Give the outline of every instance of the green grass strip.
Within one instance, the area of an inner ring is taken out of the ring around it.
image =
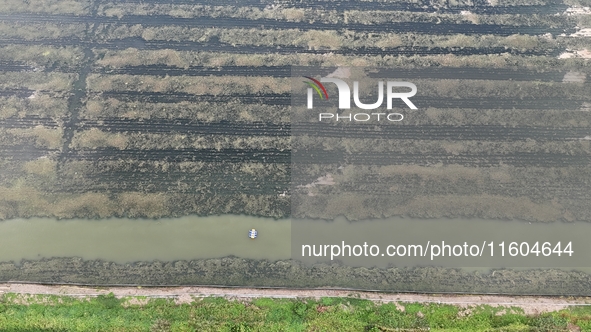
[[[295,300],[261,298],[250,301],[232,301],[221,298],[196,299],[191,304],[177,304],[171,299],[148,299],[139,297],[119,299],[112,295],[81,299],[53,296],[30,296],[7,294],[2,297],[0,307],[0,331],[225,331],[468,331],[580,331],[591,331],[591,308],[582,306],[571,309],[536,315],[526,315],[521,309],[514,307],[475,306],[466,308],[445,304],[399,303],[377,304],[371,301],[354,298],[325,298],[318,300],[307,299]]]

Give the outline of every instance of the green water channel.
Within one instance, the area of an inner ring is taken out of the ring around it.
[[[207,217],[187,216],[179,218],[166,218],[154,220],[115,218],[96,220],[81,219],[59,220],[46,218],[16,219],[0,222],[0,242],[5,250],[0,250],[0,261],[19,261],[23,259],[35,259],[57,257],[79,257],[89,260],[99,259],[119,263],[157,260],[161,261],[184,260],[223,257],[232,255],[244,258],[276,260],[290,258],[290,224],[288,220],[276,221],[270,218],[262,218],[224,215]],[[252,228],[259,229],[264,236],[259,236],[256,240],[248,239],[248,231]]]
[[[341,219],[333,221],[275,219],[232,215],[203,217],[191,216],[150,220],[115,218],[96,220],[81,219],[59,220],[46,218],[16,219],[0,222],[0,260],[5,262],[57,257],[79,257],[86,260],[101,260],[119,263],[127,263],[141,261],[170,261],[215,258],[231,256],[251,259],[282,260],[294,257],[310,264],[318,261],[330,262],[330,257],[300,257],[302,244],[333,245],[361,245],[365,242],[380,247],[380,254],[375,256],[339,257],[334,259],[353,266],[417,266],[434,265],[450,267],[469,267],[484,268],[497,267],[528,268],[547,267],[584,270],[590,266],[591,243],[587,240],[591,232],[591,223],[564,223],[558,222],[546,224],[510,221],[471,219],[430,219],[396,218],[351,222]],[[484,255],[475,257],[457,256],[432,258],[430,253],[420,257],[382,255],[389,244],[400,245],[441,245],[443,240],[448,245],[477,245],[481,251],[486,240]],[[570,241],[573,254],[551,255],[545,258],[543,254],[530,253],[526,257],[509,255],[509,243],[514,241],[518,243],[528,242],[531,247],[535,242],[550,242],[553,248],[559,240],[563,247]],[[255,239],[248,238],[248,231],[253,228],[257,229],[259,236]],[[499,244],[505,241],[505,257],[501,257],[501,248]],[[494,247],[493,257],[489,254]]]

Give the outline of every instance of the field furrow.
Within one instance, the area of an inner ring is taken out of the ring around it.
[[[238,0],[70,0],[58,2],[6,0],[0,11],[0,166],[0,218],[37,216],[88,217],[130,216],[141,217],[226,213],[281,217],[295,215],[330,219],[342,214],[353,219],[398,215],[423,216],[514,218],[539,221],[561,220],[589,220],[591,146],[591,94],[587,29],[591,21],[578,0],[567,3],[542,0],[381,1],[359,0],[312,1]],[[303,76],[326,77],[346,68],[375,67],[363,74],[361,102],[372,103],[376,98],[370,87],[375,81],[400,80],[416,83],[419,93],[411,99],[419,110],[408,110],[404,103],[394,104],[393,112],[402,112],[405,120],[399,123],[319,123],[317,112],[337,112],[341,119],[349,114],[330,105],[337,92],[332,84],[327,86],[331,101],[316,100],[317,114],[303,108],[306,85],[293,85],[292,73],[301,73],[301,67],[311,68]]]
[[[230,0],[173,0],[169,1],[155,0],[116,0],[112,4],[142,4],[165,5],[200,5],[223,6],[247,6],[262,9],[268,8],[274,5],[283,5],[290,8],[299,8],[312,10],[319,9],[327,11],[367,10],[399,11],[436,13],[445,14],[458,14],[464,11],[469,11],[476,14],[493,15],[508,14],[517,14],[530,15],[535,14],[550,15],[563,13],[569,6],[559,3],[552,3],[541,5],[499,5],[493,6],[479,2],[475,2],[471,5],[440,6],[435,3],[428,1],[419,1],[411,3],[399,2],[361,1],[301,1],[297,2],[283,1],[273,1],[245,0],[236,1]]]
[[[343,29],[368,32],[381,32],[388,31],[400,33],[456,34],[460,33],[465,35],[478,34],[492,34],[502,36],[508,36],[516,34],[535,35],[541,35],[549,33],[554,35],[575,33],[576,29],[572,27],[559,28],[535,26],[511,26],[495,24],[440,24],[417,22],[395,22],[376,25],[358,24],[340,24],[296,22],[286,21],[280,22],[270,19],[261,19],[255,20],[236,18],[220,18],[202,17],[190,19],[163,15],[159,16],[126,16],[120,19],[113,17],[100,17],[61,15],[32,15],[16,14],[14,15],[0,15],[0,21],[25,21],[48,22],[107,24],[120,24],[150,26],[214,27],[226,27],[278,29],[321,30],[339,30]]]

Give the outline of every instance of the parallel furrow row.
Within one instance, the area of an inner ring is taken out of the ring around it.
[[[382,69],[377,72],[369,72],[368,77],[376,78],[399,79],[456,79],[481,80],[539,81],[550,82],[562,82],[567,72],[562,71],[537,72],[530,70],[522,70],[498,68],[429,68],[401,69]],[[175,76],[231,76],[268,77],[282,78],[291,76],[291,66],[262,66],[258,67],[248,66],[216,67],[193,66],[186,68],[173,67],[164,65],[147,65],[143,66],[131,66],[120,68],[95,68],[94,73],[134,75]],[[334,71],[337,67],[318,68],[317,74],[322,77]],[[587,78],[583,78],[583,82],[589,82]]]
[[[292,96],[288,93],[244,94],[210,95],[198,95],[180,92],[172,93],[144,91],[105,91],[89,93],[95,97],[99,96],[126,101],[136,101],[154,103],[174,103],[183,101],[200,102],[211,102],[224,103],[235,102],[246,104],[282,105],[287,106],[292,104]],[[415,105],[420,108],[461,108],[484,109],[550,109],[573,110],[580,109],[591,100],[579,100],[573,99],[563,100],[552,98],[535,98],[531,99],[511,98],[496,98],[492,97],[480,98],[446,98],[422,96],[415,96],[412,100]],[[37,91],[29,89],[11,89],[9,90],[0,90],[0,97],[8,97],[13,96],[26,99],[36,93],[50,94],[63,93],[59,91]],[[293,102],[305,105],[305,101],[294,97]]]
[[[148,3],[152,4],[197,5],[254,7],[255,8],[264,9],[274,5],[284,5],[288,7],[297,8],[332,10],[344,11],[347,10],[373,10],[398,11],[421,12],[447,14],[458,14],[464,11],[469,11],[475,14],[493,15],[508,14],[536,14],[549,15],[562,13],[569,7],[561,3],[557,3],[546,5],[526,5],[504,6],[476,5],[476,0],[474,6],[462,6],[444,7],[426,6],[420,3],[387,2],[373,1],[301,1],[297,2],[277,1],[243,0],[238,1],[226,0],[171,0],[167,1],[157,0],[119,0],[115,3],[139,3],[144,4]]]
[[[101,148],[92,150],[72,150],[65,157],[71,160],[103,161],[108,160],[157,160],[169,162],[194,161],[213,162],[229,162],[233,163],[254,162],[289,164],[290,162],[294,165],[303,164],[405,165],[413,165],[428,166],[440,164],[445,165],[462,165],[472,167],[486,167],[508,165],[519,167],[546,167],[591,166],[591,155],[569,155],[553,153],[527,153],[489,154],[474,155],[464,154],[459,155],[445,154],[402,154],[370,152],[351,155],[340,151],[299,151],[291,152],[287,150],[272,149],[258,150],[221,149],[147,150],[132,149],[120,150],[108,148]],[[16,160],[31,160],[47,155],[51,152],[33,148],[12,148],[5,147],[0,152],[0,158]]]
[[[580,109],[587,100],[563,100],[552,98],[544,98],[524,99],[516,98],[506,99],[490,97],[484,98],[451,98],[416,96],[411,101],[419,108],[460,108],[483,109],[554,109],[569,110]],[[283,105],[285,106],[293,104],[291,94],[268,94],[212,95],[195,95],[187,93],[171,93],[128,91],[106,91],[98,94],[107,97],[113,98],[124,101],[134,101],[154,103],[174,103],[182,101],[201,102],[219,102],[223,103],[236,102],[246,104]],[[294,96],[293,102],[301,105],[305,105],[305,100],[300,100]],[[318,103],[320,107],[323,103]],[[401,102],[401,106],[405,106]]]
[[[21,129],[30,128],[38,126],[41,126],[49,128],[56,128],[60,127],[60,123],[54,119],[46,118],[29,117],[27,118],[16,118],[0,119],[0,128],[8,128]]]
[[[46,39],[33,41],[14,39],[0,39],[0,45],[29,45],[62,46],[68,45],[98,49],[108,49],[115,50],[131,48],[142,50],[154,50],[169,49],[181,51],[214,52],[221,52],[237,54],[267,54],[271,53],[284,54],[302,53],[307,54],[325,54],[329,53],[353,56],[371,55],[380,56],[408,56],[449,54],[461,56],[499,54],[505,54],[529,56],[556,56],[564,52],[564,49],[556,49],[546,50],[499,47],[476,48],[470,47],[438,47],[404,46],[388,48],[363,47],[359,48],[319,49],[310,49],[305,47],[291,46],[279,46],[275,47],[261,46],[232,45],[224,43],[209,42],[205,43],[188,41],[146,41],[137,37],[98,43],[75,39]]]
[[[531,26],[512,26],[492,24],[453,24],[443,23],[439,24],[419,22],[394,22],[376,25],[356,24],[342,24],[318,22],[311,23],[301,22],[280,21],[269,19],[252,20],[239,18],[214,17],[182,18],[164,15],[144,16],[126,16],[120,19],[113,17],[102,17],[59,15],[39,15],[17,14],[13,15],[0,15],[0,21],[23,21],[69,23],[116,24],[155,26],[216,27],[283,29],[318,30],[340,30],[345,29],[353,31],[378,32],[417,33],[440,34],[491,34],[506,36],[517,34],[540,35],[549,33],[554,34],[571,34],[577,31],[573,28],[562,28]]]
[[[520,70],[497,68],[493,69],[485,68],[419,68],[415,69],[383,69],[378,72],[369,72],[368,77],[383,79],[449,79],[482,80],[540,81],[547,82],[563,82],[565,77],[568,73],[564,71],[535,72],[530,70]],[[291,76],[291,66],[245,66],[215,67],[193,66],[186,68],[182,68],[163,65],[145,65],[143,66],[128,66],[121,68],[112,68],[94,67],[91,72],[110,75],[126,75],[165,76],[237,76],[286,78]],[[0,63],[0,72],[26,72],[44,70],[17,63]],[[334,71],[337,67],[318,68],[317,74],[322,77]],[[76,68],[58,68],[57,72],[75,72]],[[589,83],[591,78],[580,77],[581,82]]]
[[[359,124],[352,126],[336,126],[319,123],[302,123],[291,125],[287,123],[279,124],[256,122],[251,123],[243,122],[195,122],[188,119],[169,120],[165,119],[151,119],[139,120],[106,118],[98,120],[81,120],[77,125],[78,130],[94,128],[109,132],[144,133],[176,133],[202,135],[253,136],[284,137],[305,135],[319,137],[373,139],[444,140],[482,140],[511,141],[531,139],[538,141],[559,141],[585,139],[591,136],[591,128],[516,127],[510,127],[490,125],[447,126],[429,125],[402,125],[378,126]],[[61,125],[53,119],[45,118],[10,118],[0,120],[0,128],[31,128],[39,125],[50,128],[57,128]]]

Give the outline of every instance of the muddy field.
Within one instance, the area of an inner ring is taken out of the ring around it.
[[[317,190],[327,198],[298,200],[312,216],[331,219],[334,213],[309,204],[330,206],[352,193],[365,197],[352,219],[390,215],[514,217],[536,221],[591,220],[586,204],[590,184],[584,175],[590,162],[588,61],[582,57],[588,40],[572,35],[588,25],[588,16],[573,3],[513,2],[500,3],[408,4],[389,2],[328,1],[320,7],[310,3],[208,2],[73,1],[68,6],[50,2],[22,7],[8,0],[0,15],[0,55],[1,159],[6,171],[2,173],[0,215],[4,218],[36,216],[75,217],[125,216],[129,208],[118,206],[123,195],[132,195],[139,202],[158,196],[160,209],[147,211],[145,216],[230,213],[282,217],[290,214],[290,181],[301,186],[331,172],[336,184]],[[326,75],[339,66],[379,66],[393,68],[378,75],[414,80],[424,92],[414,99],[420,107],[400,126],[357,126],[322,128],[313,123],[291,123],[290,65],[318,65]],[[309,137],[304,149],[291,153],[290,135],[294,132]],[[386,194],[401,205],[394,208],[381,207],[370,193]],[[504,206],[511,200],[531,207],[518,213]],[[544,217],[527,212],[552,205],[553,213]],[[455,180],[458,169],[464,169],[474,176]],[[383,178],[372,172],[385,167],[392,168]],[[294,160],[305,163],[292,174],[291,165]],[[444,207],[462,200],[461,210]],[[475,207],[489,201],[485,210]],[[432,205],[425,201],[448,202]],[[578,56],[558,57],[566,53]]]
[[[175,285],[184,286],[197,285],[226,286],[311,288],[322,287],[390,291],[404,291],[435,293],[485,293],[520,295],[566,295],[589,296],[589,284],[591,276],[581,272],[569,272],[557,270],[541,270],[519,271],[502,269],[485,272],[468,272],[460,270],[431,267],[425,268],[356,268],[335,264],[331,265],[321,264],[308,266],[292,261],[281,261],[249,260],[229,257],[221,259],[164,262],[142,262],[122,265],[101,261],[85,261],[75,258],[54,259],[37,261],[24,261],[18,265],[11,263],[0,263],[0,271],[3,279],[18,282],[87,284],[108,286],[141,285],[147,286]]]
[[[145,216],[230,213],[282,217],[290,214],[290,181],[301,186],[331,172],[336,184],[318,189],[329,196],[305,203],[302,210],[330,220],[335,214],[306,204],[330,205],[351,194],[366,195],[354,218],[396,215],[485,217],[504,218],[517,217],[535,221],[591,221],[589,210],[585,207],[590,185],[584,174],[591,161],[589,109],[588,61],[584,58],[588,38],[575,35],[590,22],[587,14],[573,3],[512,1],[402,4],[398,2],[326,1],[320,5],[304,2],[275,4],[256,1],[239,2],[73,1],[67,5],[47,1],[22,6],[7,0],[0,14],[0,55],[0,128],[0,156],[6,171],[2,174],[0,212],[3,218],[36,216],[81,217],[125,216],[127,208],[117,206],[124,194],[138,198],[158,194],[160,211],[149,210]],[[292,123],[291,65],[320,65],[324,75],[341,66],[378,66],[393,68],[378,75],[414,80],[424,92],[414,99],[420,107],[399,126],[357,126],[322,128],[313,123]],[[551,218],[504,208],[507,201],[520,201],[532,208],[553,206]],[[371,192],[385,194],[401,205],[393,208],[380,207]],[[304,149],[289,140],[293,132],[309,137]],[[460,168],[477,175],[450,182]],[[390,166],[391,170],[382,178],[371,172]],[[445,205],[462,200],[462,209],[448,209]],[[292,174],[291,165],[294,159],[305,164]],[[100,196],[108,209],[91,199]],[[485,211],[474,207],[489,202]],[[427,204],[429,200],[449,203]]]

